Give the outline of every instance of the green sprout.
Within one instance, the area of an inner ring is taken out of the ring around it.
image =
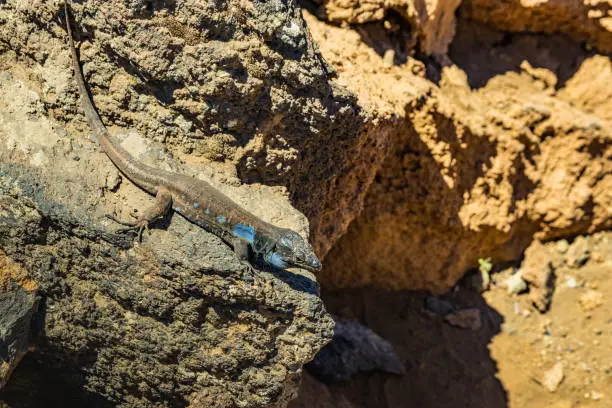
[[[482,259],[484,258],[480,258],[478,259],[479,271],[483,274],[489,274],[493,267],[493,264],[490,258]]]
[[[488,290],[490,283],[490,272],[493,268],[493,264],[490,258],[482,259],[484,258],[479,258],[478,260],[480,276],[481,283],[480,288],[481,291]]]

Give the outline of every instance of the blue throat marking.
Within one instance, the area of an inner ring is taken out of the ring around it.
[[[286,262],[284,262],[276,252],[272,252],[270,253],[269,253],[264,256],[264,260],[269,264],[277,267],[281,269],[283,269],[287,267],[288,266]]]

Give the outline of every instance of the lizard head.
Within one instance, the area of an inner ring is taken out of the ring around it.
[[[321,264],[309,243],[305,240],[297,233],[291,230],[286,230],[276,244],[274,250],[265,255],[265,260],[270,264],[283,269],[289,267],[296,267],[315,272],[321,270]]]

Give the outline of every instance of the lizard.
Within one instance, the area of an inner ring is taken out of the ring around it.
[[[137,230],[140,239],[142,232],[155,222],[165,218],[172,210],[191,222],[219,237],[232,248],[239,259],[250,267],[253,260],[262,260],[267,264],[280,269],[296,267],[315,272],[320,270],[322,266],[310,244],[294,230],[279,227],[264,221],[245,209],[207,182],[196,178],[152,167],[141,162],[124,149],[115,137],[110,134],[100,117],[88,92],[75,46],[70,22],[68,0],[64,4],[66,24],[74,75],[85,116],[103,151],[122,174],[140,188],[155,197],[155,203],[146,209],[133,221],[122,221],[113,216],[107,216],[120,224],[129,227],[122,230]]]

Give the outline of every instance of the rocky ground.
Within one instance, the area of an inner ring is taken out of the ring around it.
[[[579,236],[572,241],[562,240],[531,246],[522,262],[511,265],[492,265],[489,284],[483,288],[478,270],[468,275],[449,294],[435,298],[424,293],[404,291],[390,294],[376,290],[357,290],[325,293],[325,299],[330,310],[360,321],[391,342],[404,362],[407,372],[404,376],[380,373],[362,374],[347,382],[327,385],[308,375],[304,381],[299,398],[291,404],[290,408],[325,407],[359,408],[442,407],[532,408],[546,406],[561,408],[611,407],[612,379],[612,299],[612,233],[607,232],[585,237]],[[539,289],[530,283],[519,293],[509,293],[508,282],[511,276],[523,275],[526,265],[542,265],[536,271],[551,282],[550,310],[542,314],[533,303],[542,297]],[[450,325],[448,316],[459,310],[476,310],[480,325],[474,325],[468,318],[466,328]]]

